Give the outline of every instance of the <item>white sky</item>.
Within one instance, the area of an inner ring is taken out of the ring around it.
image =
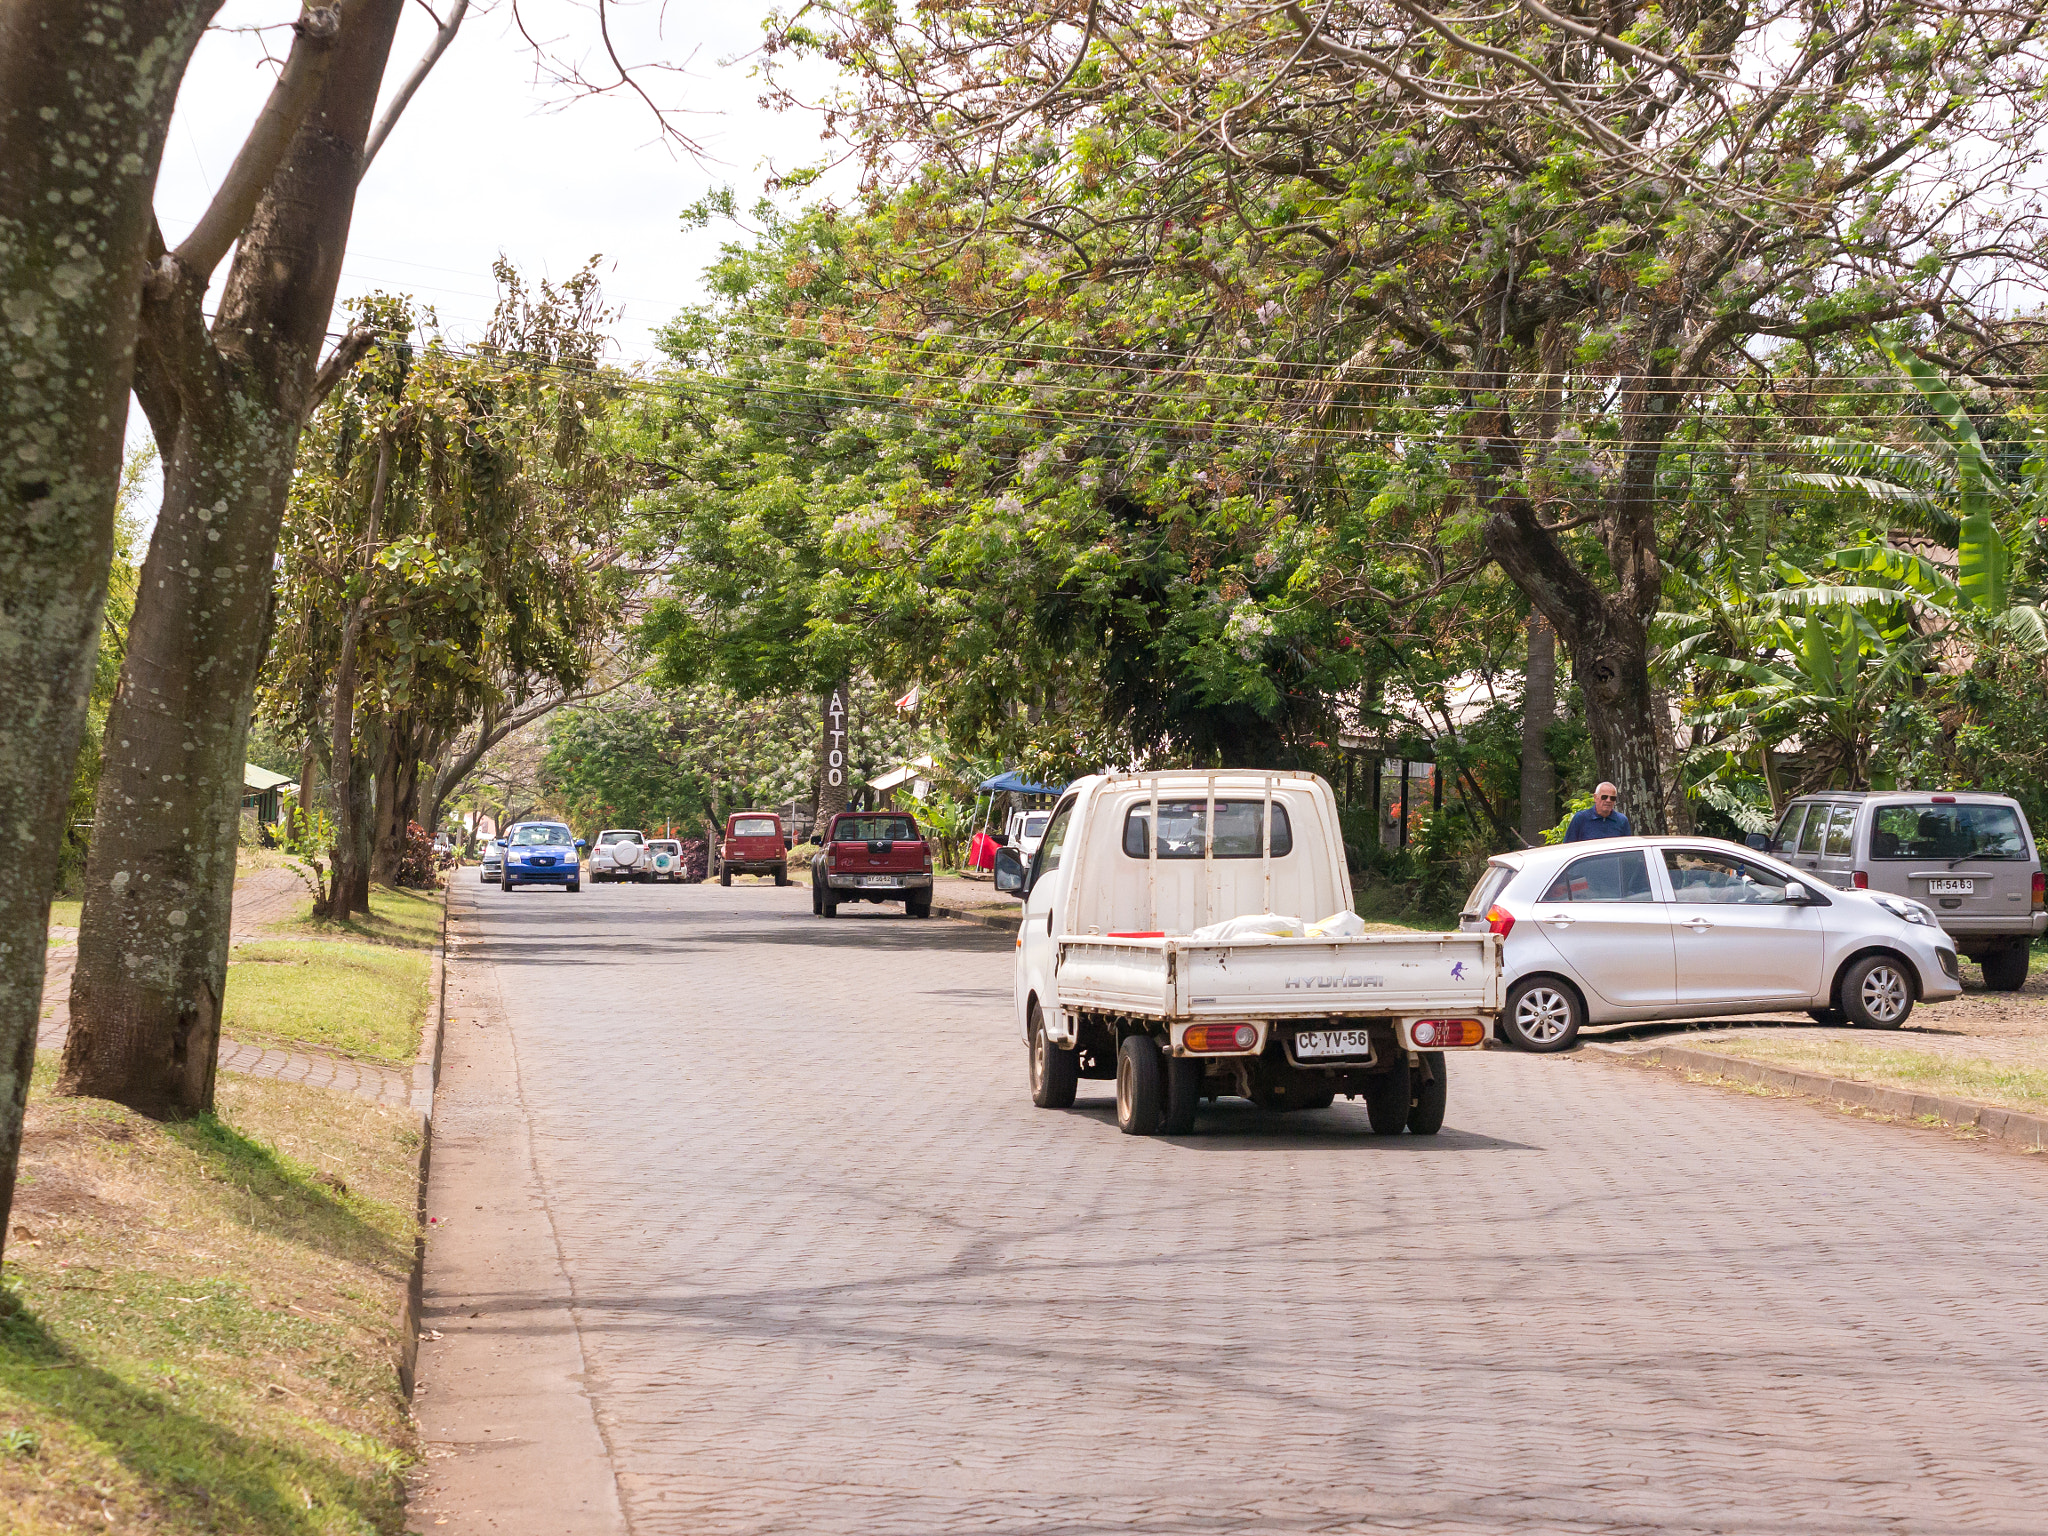
[[[650,70],[640,77],[657,102],[686,109],[678,122],[707,152],[702,164],[659,143],[648,107],[629,93],[580,100],[536,77],[532,52],[513,27],[510,0],[477,0],[456,40],[417,94],[360,188],[339,298],[382,289],[431,305],[454,340],[479,334],[492,308],[491,261],[501,252],[530,277],[566,277],[599,252],[607,299],[624,312],[615,328],[618,363],[644,363],[655,357],[651,331],[702,294],[700,276],[721,243],[742,237],[731,224],[684,233],[677,218],[683,208],[719,185],[734,185],[743,209],[754,203],[769,172],[814,163],[827,153],[816,115],[767,111],[753,67],[766,0],[716,4],[612,0],[611,32],[627,62],[688,65],[685,77]],[[156,202],[166,237],[173,246],[199,217],[271,87],[262,37],[231,29],[270,25],[269,47],[281,57],[298,0],[229,0],[187,74],[165,149]],[[607,77],[590,0],[521,0],[528,28],[594,77]],[[435,29],[425,9],[414,3],[402,25],[385,85],[393,90],[407,75]],[[814,98],[829,87],[830,75],[816,69],[803,78]],[[131,412],[130,441],[144,440],[146,427],[138,407]]]

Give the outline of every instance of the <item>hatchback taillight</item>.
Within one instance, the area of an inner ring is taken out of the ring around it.
[[[1489,931],[1505,938],[1510,934],[1515,922],[1514,916],[1497,905],[1491,905],[1485,915]]]

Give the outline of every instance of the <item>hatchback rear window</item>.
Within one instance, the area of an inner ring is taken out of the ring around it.
[[[1263,799],[1250,801],[1216,800],[1213,857],[1220,859],[1261,858],[1264,854]],[[1159,801],[1158,858],[1163,859],[1203,859],[1208,801],[1204,799]],[[1148,858],[1151,801],[1136,804],[1127,812],[1123,835],[1123,852],[1135,858]],[[1274,858],[1291,853],[1291,826],[1285,806],[1274,803],[1271,848]]]
[[[734,821],[731,835],[738,837],[758,837],[779,836],[779,829],[775,820],[767,817],[741,817]]]
[[[1492,904],[1494,899],[1512,878],[1515,872],[1511,867],[1503,864],[1489,864],[1467,898],[1461,910],[1461,916],[1481,917]]]
[[[1654,900],[1644,855],[1640,850],[1581,857],[1565,867],[1540,899],[1544,902],[1613,902],[1646,903]]]
[[[842,818],[835,824],[832,835],[836,842],[914,841],[919,836],[911,818],[898,816],[858,816]]]
[[[638,831],[609,831],[600,835],[600,846],[607,846],[624,842],[643,844],[645,840],[643,834]]]
[[[2006,806],[1978,804],[1926,804],[1890,804],[1877,808],[1871,838],[1870,856],[1874,859],[2030,859],[2033,853],[2015,810]]]

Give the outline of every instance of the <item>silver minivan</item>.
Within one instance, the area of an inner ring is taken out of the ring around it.
[[[2011,797],[1982,792],[1872,791],[1824,791],[1793,799],[1773,834],[1751,839],[1777,857],[1837,888],[1882,891],[1924,903],[1954,939],[1959,952],[1980,963],[1989,989],[2015,991],[2026,981],[2030,945],[2048,926],[2042,866],[2025,814]]]

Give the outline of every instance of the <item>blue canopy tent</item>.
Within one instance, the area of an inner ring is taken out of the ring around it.
[[[977,788],[977,794],[989,794],[980,830],[985,831],[992,815],[995,794],[1014,793],[1029,795],[1057,796],[1064,787],[1031,783],[1027,781],[1014,769],[984,780]]]
[[[978,792],[1005,792],[1052,796],[1058,795],[1066,787],[1036,784],[1025,781],[1018,772],[1012,770],[983,781],[978,787]]]

